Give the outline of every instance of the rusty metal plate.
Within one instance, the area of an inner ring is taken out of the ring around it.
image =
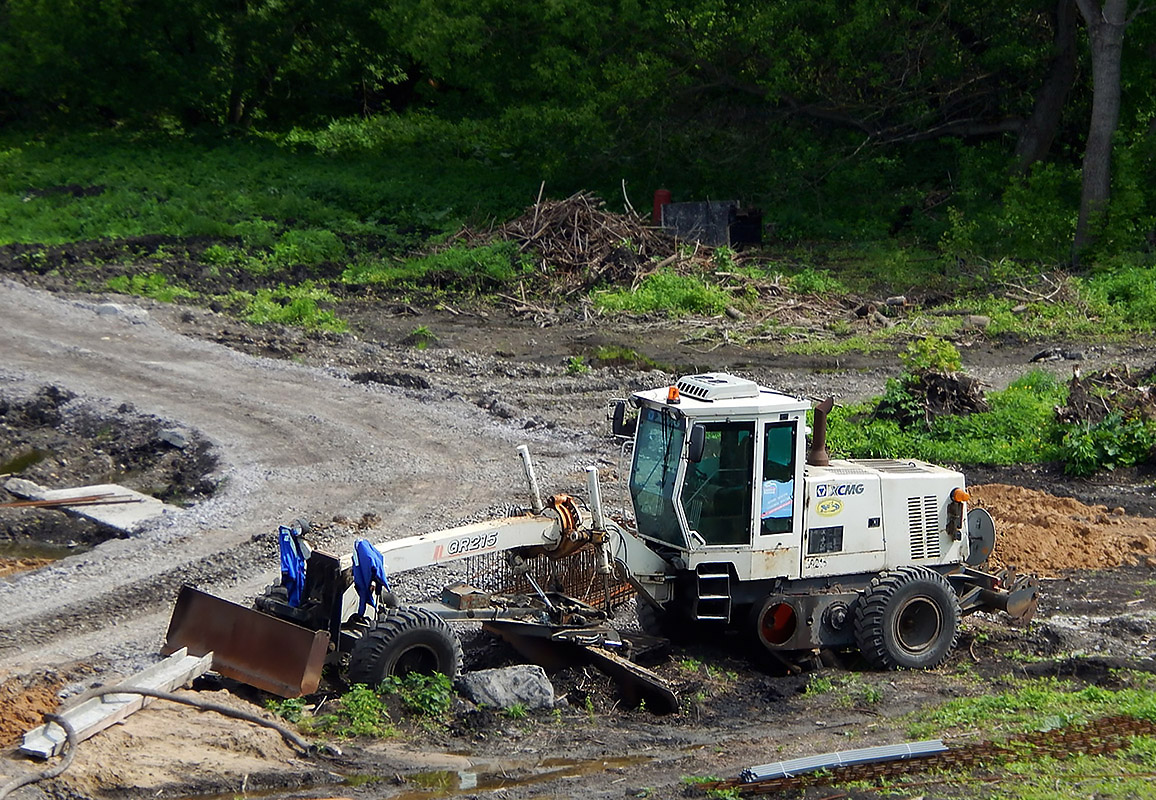
[[[329,634],[324,631],[314,631],[255,610],[213,596],[185,585],[181,590],[171,619],[162,653],[166,655],[186,646],[190,654],[199,655],[213,651],[213,669],[223,675],[283,697],[296,697],[317,691],[329,644]]]

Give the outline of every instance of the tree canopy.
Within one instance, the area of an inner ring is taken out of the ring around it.
[[[560,185],[632,183],[673,189],[677,197],[736,197],[772,208],[776,234],[784,238],[909,236],[949,253],[1061,263],[1070,258],[1076,230],[1084,253],[1146,252],[1156,232],[1153,168],[1153,23],[1140,0],[934,0],[916,3],[887,0],[684,0],[549,0],[531,4],[489,0],[191,0],[178,4],[146,0],[0,0],[0,124],[59,121],[273,131],[323,127],[335,119],[413,114],[444,120],[446,133],[485,151],[510,153]]]

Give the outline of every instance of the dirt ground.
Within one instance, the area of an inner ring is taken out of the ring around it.
[[[344,553],[360,535],[380,540],[439,528],[525,498],[513,448],[529,443],[547,491],[581,492],[585,465],[598,465],[612,482],[620,464],[605,418],[606,401],[645,386],[663,385],[671,374],[636,364],[574,371],[571,359],[606,343],[630,346],[674,371],[726,368],[800,395],[857,399],[877,393],[899,366],[895,357],[786,357],[780,347],[727,345],[730,320],[602,319],[581,307],[556,312],[447,307],[428,309],[362,299],[342,309],[354,333],[335,335],[248,326],[208,309],[69,292],[50,274],[20,277],[53,293],[0,279],[0,460],[21,475],[53,487],[113,480],[184,506],[184,511],[128,538],[111,538],[56,511],[0,513],[0,770],[0,781],[38,767],[13,753],[19,731],[56,702],[154,661],[177,589],[186,582],[243,603],[270,581],[275,563],[275,525],[302,516],[317,522],[317,546]],[[671,717],[623,707],[612,684],[597,671],[574,667],[551,676],[565,707],[518,720],[461,704],[447,727],[404,722],[400,740],[339,742],[341,750],[302,759],[270,731],[159,702],[83,745],[68,773],[14,797],[90,798],[269,793],[286,797],[429,798],[497,795],[505,798],[680,796],[683,775],[733,775],[756,763],[902,740],[906,715],[953,697],[986,693],[1021,674],[1058,675],[1109,686],[1121,667],[1152,672],[1156,633],[1156,519],[1153,475],[1136,471],[1079,481],[1046,466],[968,471],[976,503],[992,512],[1001,536],[995,560],[1042,576],[1044,589],[1038,620],[1020,628],[980,613],[967,619],[958,651],[935,672],[878,673],[853,660],[822,672],[836,687],[828,693],[804,692],[811,678],[763,664],[737,639],[677,648],[653,668],[676,687],[684,708]],[[981,335],[962,343],[967,368],[997,388],[1021,374],[1047,342],[988,342]],[[1082,364],[1152,364],[1148,342],[1086,348]],[[479,636],[472,664],[490,666],[514,660],[504,645]],[[262,700],[251,692],[206,685],[214,696],[252,709]],[[438,336],[426,350],[405,342],[423,324]],[[1065,375],[1074,364],[1058,360],[1042,366]]]

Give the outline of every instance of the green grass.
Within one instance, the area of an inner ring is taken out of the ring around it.
[[[455,230],[461,222],[509,216],[534,199],[538,182],[513,165],[491,166],[471,157],[453,158],[384,132],[377,148],[350,156],[337,152],[320,152],[300,137],[216,139],[98,131],[31,142],[13,135],[0,137],[0,218],[5,219],[0,244],[16,242],[49,244],[150,235],[242,237],[248,246],[273,247],[280,257],[313,256],[319,247],[330,257],[338,249],[331,235],[372,235],[401,251],[424,241],[430,232]],[[71,186],[89,189],[82,197],[58,188]]]
[[[183,287],[169,283],[165,275],[157,273],[139,273],[129,275],[117,276],[107,280],[107,287],[111,290],[118,293],[147,297],[169,303],[198,297],[197,293]]]
[[[227,279],[237,271],[276,283],[338,276],[349,286],[404,291],[414,287],[473,295],[499,292],[521,280],[532,290],[540,276],[521,252],[504,242],[471,248],[461,243],[428,250],[466,223],[482,226],[514,217],[536,198],[540,177],[488,145],[478,126],[416,115],[337,121],[320,129],[233,137],[126,130],[77,131],[33,137],[9,131],[0,137],[0,244],[55,244],[159,235],[185,238],[202,263]],[[955,295],[947,310],[975,312],[989,318],[987,336],[1117,338],[1156,331],[1156,264],[1151,254],[1120,254],[1091,266],[1087,274],[1058,279],[1064,290],[1048,299],[1008,297],[1033,286],[1047,265],[1004,257],[990,262],[957,262],[932,249],[897,240],[788,242],[737,254],[724,247],[711,254],[712,267],[732,276],[721,280],[710,271],[691,276],[665,271],[649,275],[634,289],[607,286],[593,294],[594,305],[607,312],[719,315],[731,304],[757,313],[758,294],[741,276],[760,282],[782,275],[781,287],[796,295],[833,299],[853,295],[876,299],[917,286]],[[960,317],[924,315],[909,309],[890,329],[862,332],[843,319],[830,322],[831,338],[811,337],[785,345],[793,353],[830,355],[887,350],[906,337],[956,336]],[[170,273],[167,289],[146,276],[116,291],[183,300]],[[33,269],[42,254],[27,252],[20,257]]]
[[[1045,372],[1034,371],[1015,381],[1005,391],[992,393],[987,397],[992,410],[966,416],[946,416],[935,418],[929,429],[921,427],[902,428],[893,420],[869,419],[875,403],[836,408],[831,415],[829,441],[832,450],[842,456],[872,458],[914,457],[936,463],[979,464],[1035,463],[1059,459],[1062,455],[1060,444],[1064,431],[1055,421],[1054,408],[1066,399],[1068,387]]]
[[[1125,715],[1156,722],[1156,684],[1148,673],[1116,672],[1116,681],[1125,685],[1119,689],[1107,689],[1096,686],[1081,687],[1055,678],[1011,679],[1006,690],[973,697],[955,699],[935,709],[924,709],[910,716],[907,731],[908,738],[918,739],[934,736],[956,736],[978,734],[988,738],[1004,738],[1025,733],[1087,722],[1104,716]]]
[[[714,315],[723,313],[730,301],[729,294],[698,277],[679,275],[665,270],[651,274],[643,279],[636,290],[614,289],[600,292],[594,295],[595,305],[604,311],[627,311],[633,313],[644,313],[659,312],[673,315],[688,313]]]
[[[254,292],[233,291],[223,299],[236,310],[242,319],[255,324],[275,323],[337,333],[346,331],[349,325],[332,311],[320,308],[319,303],[334,303],[338,298],[309,280],[300,284],[289,286],[282,284],[273,289],[259,289]]]

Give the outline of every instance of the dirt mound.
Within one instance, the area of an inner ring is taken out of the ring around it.
[[[153,796],[158,794],[243,793],[249,788],[298,785],[303,782],[317,783],[325,778],[315,766],[302,760],[274,731],[209,712],[193,713],[186,707],[158,701],[82,744],[71,767],[57,782],[57,791],[65,795],[88,797],[115,795],[125,797]],[[260,714],[259,709],[223,690],[193,693],[199,699]]]
[[[1073,499],[1053,496],[1040,491],[1003,484],[989,484],[970,487],[974,506],[985,508],[994,518],[997,534],[995,551],[989,563],[993,567],[1014,566],[1018,571],[1050,576],[1071,569],[1103,569],[1144,562],[1156,555],[1156,520],[1126,515],[1122,508],[1109,509],[1106,505],[1090,506]]]
[[[15,676],[0,683],[0,708],[3,712],[0,716],[0,749],[19,742],[25,732],[42,723],[42,714],[53,711],[59,706],[58,692],[62,684],[57,677],[46,675],[31,676]]]

